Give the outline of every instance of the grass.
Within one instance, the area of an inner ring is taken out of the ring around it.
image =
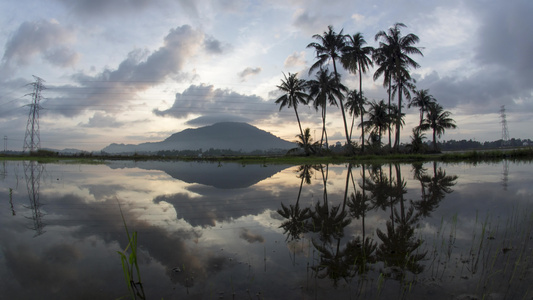
[[[142,283],[140,270],[138,265],[137,256],[137,240],[138,236],[136,231],[130,235],[119,201],[118,203],[120,212],[127,236],[128,240],[128,243],[124,250],[117,252],[120,256],[125,279],[131,299],[146,299]]]
[[[287,164],[294,165],[313,164],[336,163],[373,163],[427,161],[460,162],[462,161],[475,163],[489,161],[496,161],[504,159],[513,160],[533,160],[533,147],[525,147],[506,151],[498,150],[454,152],[431,154],[407,154],[403,153],[393,154],[364,154],[348,155],[332,154],[321,156],[236,156],[186,157],[147,155],[138,154],[134,155],[59,155],[49,151],[33,153],[30,155],[5,155],[0,154],[0,160],[34,160],[44,163],[54,163],[58,162],[75,163],[101,163],[112,160],[126,160],[147,161],[151,160],[180,161],[236,162],[244,164]]]

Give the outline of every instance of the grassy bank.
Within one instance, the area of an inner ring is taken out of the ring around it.
[[[501,150],[454,152],[430,154],[376,154],[337,155],[333,154],[321,156],[225,156],[199,157],[178,157],[147,155],[109,155],[103,156],[87,154],[81,155],[59,155],[51,151],[36,152],[29,155],[6,155],[0,154],[0,160],[33,160],[42,163],[83,163],[88,164],[105,163],[105,161],[122,160],[130,160],[145,161],[152,160],[185,161],[193,161],[234,162],[246,164],[283,164],[300,165],[304,164],[349,163],[376,163],[426,161],[461,162],[473,162],[471,163],[496,161],[504,159],[511,160],[533,160],[533,147],[528,147],[511,150]]]

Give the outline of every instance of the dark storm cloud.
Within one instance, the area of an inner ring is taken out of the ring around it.
[[[501,105],[505,105],[508,111],[520,112],[531,111],[533,107],[533,87],[530,82],[533,77],[533,39],[529,32],[533,25],[533,18],[530,17],[530,13],[533,9],[533,2],[527,1],[516,1],[507,3],[499,2],[479,4],[470,3],[472,12],[477,16],[480,25],[476,33],[477,43],[474,47],[474,62],[478,67],[468,75],[464,74],[441,76],[435,71],[417,82],[417,86],[430,89],[431,93],[447,108],[459,106],[463,108],[462,113],[469,114],[497,113]]]
[[[170,9],[174,1],[164,0],[93,0],[57,0],[60,2],[77,15],[86,18],[93,18],[112,17],[118,14],[133,13],[143,12],[151,8]],[[180,0],[176,1],[179,5],[179,8],[185,10],[190,15],[197,16],[198,14],[196,4],[194,0]]]
[[[75,36],[73,30],[64,27],[55,21],[39,20],[40,21],[26,22],[22,23],[16,31],[12,35],[6,43],[2,60],[4,64],[11,65],[19,65],[17,66],[27,65],[33,57],[40,54],[48,61],[53,64],[61,67],[70,66],[76,63],[78,54],[71,49],[67,48],[65,45],[73,41]]]
[[[243,95],[228,89],[220,89],[216,88],[212,85],[203,85],[191,85],[181,93],[177,93],[175,99],[174,103],[171,108],[164,110],[154,109],[154,114],[158,116],[168,116],[181,119],[186,118],[192,115],[199,114],[210,116],[233,115],[237,119],[248,119],[259,120],[267,118],[272,114],[276,112],[276,108],[272,103],[263,101],[261,97],[253,95]]]
[[[183,76],[182,70],[187,61],[199,53],[204,43],[204,33],[187,25],[184,25],[170,30],[168,34],[164,39],[163,46],[151,53],[147,50],[136,49],[130,52],[127,58],[120,63],[117,69],[107,69],[94,76],[78,73],[72,77],[79,85],[49,87],[48,93],[53,94],[43,104],[49,111],[59,113],[69,117],[74,116],[88,109],[97,110],[103,110],[109,113],[122,110],[124,105],[137,98],[137,93],[159,84],[171,76],[176,77]]]

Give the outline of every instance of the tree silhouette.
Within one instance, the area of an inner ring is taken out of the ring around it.
[[[336,62],[340,60],[342,56],[342,52],[346,45],[345,38],[341,30],[338,34],[334,31],[332,26],[330,25],[327,32],[326,30],[322,35],[316,34],[312,36],[319,42],[313,42],[307,45],[307,48],[313,48],[315,49],[317,61],[310,67],[309,73],[326,64],[331,60],[333,65],[334,73],[336,81],[340,84],[340,78],[336,66]],[[344,109],[344,105],[342,99],[339,99],[339,102],[343,119],[347,144],[348,146],[352,145],[349,137],[346,119]]]
[[[284,93],[284,94],[275,101],[276,104],[280,104],[280,111],[283,107],[287,106],[288,108],[293,107],[294,109],[300,131],[301,136],[304,136],[304,133],[302,129],[297,109],[299,103],[307,105],[307,100],[308,96],[305,92],[306,84],[305,80],[299,79],[297,77],[297,73],[294,74],[288,73],[289,74],[288,78],[284,73],[284,79],[281,84],[276,87]]]

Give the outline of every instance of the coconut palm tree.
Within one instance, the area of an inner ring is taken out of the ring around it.
[[[348,90],[345,86],[337,81],[333,74],[329,73],[328,69],[321,68],[316,74],[316,79],[306,81],[309,93],[309,100],[313,101],[313,106],[317,111],[320,106],[322,110],[322,123],[323,125],[320,146],[322,148],[324,136],[326,140],[326,148],[328,144],[326,129],[326,108],[328,104],[337,106],[337,99],[342,100],[344,96],[343,92]]]
[[[437,141],[437,137],[439,137],[444,133],[446,129],[455,129],[456,127],[454,119],[450,118],[451,112],[447,111],[444,111],[442,106],[437,103],[432,103],[428,108],[427,114],[420,127],[424,131],[431,129],[433,130],[433,142],[434,150],[438,151]]]
[[[322,35],[316,34],[312,36],[319,42],[313,42],[307,45],[307,48],[313,48],[315,49],[317,61],[310,67],[309,73],[311,73],[318,68],[327,64],[330,60],[332,61],[335,78],[338,84],[340,81],[340,77],[337,71],[336,62],[341,60],[342,52],[346,45],[344,35],[342,34],[343,30],[341,30],[338,34],[334,31],[332,26],[330,25],[327,32],[326,30]],[[343,102],[342,99],[339,99],[340,106],[344,124],[347,145],[351,145],[350,136],[349,138]]]
[[[413,45],[419,41],[419,37],[412,33],[402,36],[401,31],[401,27],[407,27],[402,23],[397,23],[386,32],[382,30],[375,35],[375,40],[380,41],[378,50],[375,56],[377,60],[376,63],[383,66],[382,70],[378,69],[382,74],[389,75],[388,83],[390,88],[390,82],[392,78],[396,82],[398,87],[398,113],[401,114],[404,81],[411,79],[409,72],[409,67],[418,68],[419,64],[408,55],[413,54],[418,54],[423,56],[421,50]],[[401,124],[397,118],[395,137],[395,143],[394,147],[398,150],[400,138],[400,130]],[[374,78],[377,78],[375,73]]]
[[[367,104],[367,99],[361,93],[356,90],[352,90],[348,92],[346,107],[352,116],[352,124],[350,128],[350,139],[351,139],[354,122],[355,118],[359,116],[361,117],[361,123],[359,124],[363,124],[364,119],[363,118],[366,111],[364,106]],[[364,152],[364,131],[365,127],[362,125],[361,126],[362,151]]]
[[[293,107],[294,109],[301,135],[303,138],[304,134],[301,125],[297,109],[299,103],[307,105],[308,96],[305,91],[306,87],[306,83],[305,80],[297,78],[297,73],[292,74],[289,72],[288,77],[284,74],[284,79],[281,84],[276,87],[283,92],[285,93],[275,101],[276,104],[280,104],[280,111],[283,107],[287,106],[288,108]]]
[[[352,73],[358,72],[359,78],[359,91],[362,96],[362,73],[366,73],[370,66],[374,66],[372,60],[370,57],[374,49],[370,46],[364,46],[366,42],[361,33],[357,33],[352,36],[348,35],[345,36],[347,41],[346,45],[343,50],[343,54],[341,60],[343,67]],[[364,128],[362,128],[362,150],[364,153]],[[362,107],[360,107],[360,111],[364,111]]]
[[[433,103],[437,102],[435,98],[430,94],[428,89],[423,89],[421,90],[414,90],[414,97],[412,97],[408,105],[408,108],[413,107],[418,107],[420,111],[420,119],[419,126],[421,125],[424,117],[424,113],[427,111],[430,104]]]
[[[370,105],[368,112],[368,116],[367,120],[360,125],[365,127],[367,131],[377,133],[378,137],[379,145],[381,145],[381,140],[382,134],[388,127],[391,121],[391,116],[388,112],[388,106],[382,99],[379,103],[374,100]]]
[[[316,148],[318,148],[318,144],[317,142],[313,143],[313,140],[310,133],[310,128],[306,128],[303,132],[303,135],[296,135],[297,139],[295,142],[298,146],[297,148],[292,148],[294,149],[289,150],[289,153],[297,151],[300,148],[304,150],[304,152],[307,156],[313,153],[313,154],[317,152]]]

